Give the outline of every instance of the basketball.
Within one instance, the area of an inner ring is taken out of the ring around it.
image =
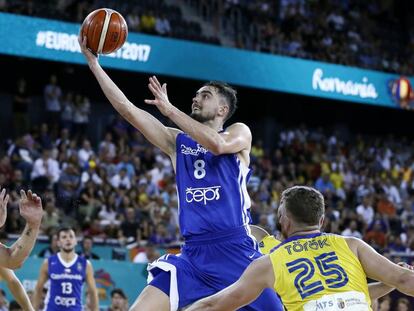
[[[85,35],[87,38],[87,46],[94,54],[109,54],[116,51],[123,45],[126,40],[128,32],[126,21],[121,14],[114,10],[106,8],[101,8],[90,13],[85,19],[81,27],[81,31],[82,39]]]

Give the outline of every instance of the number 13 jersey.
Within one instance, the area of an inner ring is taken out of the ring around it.
[[[179,221],[182,234],[185,238],[193,235],[224,231],[247,225],[250,221],[250,199],[246,188],[246,184],[250,175],[250,169],[240,161],[238,157],[234,154],[215,155],[200,145],[184,132],[177,135],[176,144],[176,178],[179,203]]]
[[[86,269],[87,261],[84,257],[76,255],[72,262],[66,263],[61,257],[59,253],[48,258],[48,272],[50,283],[48,292],[45,301],[45,311],[65,310],[70,311],[82,311],[82,289],[86,275]]]
[[[371,310],[371,303],[368,290],[366,275],[358,259],[348,246],[346,240],[340,235],[317,233],[290,237],[277,246],[270,254],[275,278],[274,288],[280,297],[287,310],[302,310],[307,311],[311,310],[330,311],[344,310],[351,311],[362,311]]]

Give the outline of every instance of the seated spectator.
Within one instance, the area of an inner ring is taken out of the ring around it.
[[[357,226],[358,228],[357,222],[354,220],[350,222],[349,227],[344,230],[341,234],[344,236],[354,237],[360,239],[362,239],[362,234],[358,231]]]
[[[331,181],[330,182],[330,177],[328,173],[324,173],[316,182],[315,184],[315,188],[321,192],[322,194],[331,193],[335,193],[335,189]]]
[[[110,184],[115,188],[123,187],[126,189],[130,189],[131,187],[131,181],[129,177],[125,168],[123,168],[118,172],[120,173],[116,173],[110,180]]]
[[[118,288],[116,288],[111,291],[111,304],[107,311],[127,311],[128,309],[128,301],[126,296],[122,289]]]
[[[135,263],[140,263],[145,264],[150,263],[154,261],[160,257],[160,253],[159,252],[156,248],[154,244],[150,243],[148,243],[142,250],[137,253],[133,259],[134,264]]]
[[[97,260],[101,258],[96,254],[92,252],[93,244],[93,238],[90,236],[84,236],[82,241],[81,250],[78,254],[86,258],[87,259],[92,259]]]
[[[42,233],[47,234],[48,234],[53,231],[59,227],[61,218],[59,214],[59,212],[55,207],[55,202],[51,199],[47,199],[44,204],[44,215],[42,219],[41,229]]]
[[[58,241],[58,237],[56,233],[49,235],[49,243],[50,243],[48,247],[41,250],[38,256],[43,258],[47,258],[55,254],[59,251]]]

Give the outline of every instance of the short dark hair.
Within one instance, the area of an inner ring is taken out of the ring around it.
[[[210,86],[215,88],[220,95],[224,97],[229,106],[229,111],[225,119],[225,121],[226,121],[231,118],[232,114],[233,115],[237,108],[237,91],[229,85],[227,83],[219,81],[212,81],[205,83],[204,86]]]
[[[60,233],[63,232],[72,231],[70,230],[74,231],[74,229],[73,228],[69,226],[64,226],[66,227],[60,227],[57,232],[58,233],[56,233],[59,240],[60,236]]]
[[[325,207],[324,198],[322,194],[317,190],[313,188],[304,186],[294,186],[283,191],[281,199],[281,204],[284,204],[286,211],[288,211],[295,221],[305,224],[310,225],[315,225],[319,224],[320,218],[324,215],[325,211]]]
[[[116,288],[112,290],[111,293],[111,297],[112,297],[116,294],[117,294],[124,298],[125,300],[126,298],[126,296],[123,290],[119,288]]]

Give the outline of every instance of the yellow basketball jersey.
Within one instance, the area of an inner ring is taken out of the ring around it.
[[[335,311],[339,310],[356,311],[372,310],[365,273],[358,259],[349,248],[344,238],[338,235],[319,233],[292,237],[282,242],[270,255],[275,277],[274,288],[281,298],[283,303],[287,310],[322,311]]]
[[[273,235],[267,235],[269,236],[264,237],[262,241],[259,244],[259,248],[261,253],[264,254],[269,254],[271,250],[281,243],[280,241],[276,239]]]

